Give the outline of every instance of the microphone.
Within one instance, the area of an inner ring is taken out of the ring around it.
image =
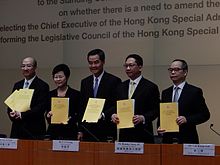
[[[210,124],[210,128],[213,132],[219,136],[220,136],[220,132],[219,134],[216,130],[213,129],[214,124]]]
[[[100,142],[100,139],[95,136],[86,126],[83,125],[87,122],[86,121],[85,119],[80,126],[92,137],[95,141]]]
[[[151,136],[152,137],[153,137],[155,145],[156,144],[162,144],[162,136],[160,135],[155,135],[153,134],[145,128],[144,127],[144,132]]]
[[[45,138],[45,134],[41,135],[43,134],[39,135],[35,135],[29,130],[25,127],[24,123],[21,124],[21,130],[24,131],[22,132],[26,134],[23,136],[26,136],[21,138],[23,139],[38,140],[44,140]]]
[[[145,132],[149,135],[153,137],[154,137],[154,134],[153,134],[145,128],[144,127],[144,132]]]
[[[24,138],[27,139],[25,138],[30,139],[36,140],[37,138],[26,128],[25,127],[23,123],[21,126],[21,128],[26,135],[24,136],[28,136]]]

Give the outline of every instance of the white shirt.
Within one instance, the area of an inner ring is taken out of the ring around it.
[[[128,92],[128,96],[129,98],[129,94],[131,87],[131,82],[134,82],[134,91],[135,91],[136,88],[140,81],[142,77],[142,75],[139,76],[139,77],[134,80],[132,80],[130,79],[129,87]],[[134,92],[133,92],[133,93],[134,93]]]
[[[29,89],[30,86],[34,79],[35,79],[36,75],[31,79],[29,80],[25,79],[23,86],[24,89],[25,87],[26,82],[28,82],[28,86],[25,88]]]
[[[129,87],[128,92],[128,96],[129,94],[130,89],[131,85],[131,82],[134,82],[134,91],[136,91],[135,90],[138,85],[140,81],[143,76],[141,74],[139,77],[134,80],[132,80],[130,79]],[[145,124],[145,117],[143,115],[139,115],[143,117],[143,122],[141,123]],[[128,97],[129,99],[129,96]],[[134,93],[134,92],[133,92],[133,93]]]
[[[95,82],[96,78],[98,78],[98,86],[99,86],[101,79],[104,73],[104,70],[100,75],[99,77],[96,77],[93,75],[93,89],[95,86]]]
[[[174,97],[176,87],[180,88],[178,90],[178,100],[182,92],[184,86],[186,82],[185,81],[183,82],[177,86],[175,85],[174,84],[173,89],[172,98],[175,98]],[[172,100],[173,100],[174,99],[172,99]]]

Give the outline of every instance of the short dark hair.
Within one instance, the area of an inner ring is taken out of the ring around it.
[[[182,64],[182,69],[188,71],[188,65],[186,61],[182,59],[176,59],[171,62],[180,61]]]
[[[98,55],[100,60],[103,62],[105,61],[105,54],[103,50],[99,49],[94,49],[90,51],[87,56],[87,61],[89,58],[89,56]]]
[[[52,74],[53,78],[55,74],[61,71],[63,71],[65,76],[68,78],[69,78],[70,74],[70,70],[68,66],[69,65],[64,64],[60,64],[56,66],[55,66],[52,72]]]
[[[136,63],[137,63],[138,66],[143,66],[143,60],[141,56],[137,54],[131,54],[127,56],[125,60],[126,62],[128,58],[134,58]]]

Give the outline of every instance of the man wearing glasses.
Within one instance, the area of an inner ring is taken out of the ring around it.
[[[117,100],[129,99],[134,99],[135,101],[134,111],[134,115],[132,119],[133,125],[134,123],[134,128],[126,128],[120,129],[119,137],[119,141],[126,142],[135,142],[154,143],[153,129],[152,122],[154,120],[158,117],[159,111],[159,93],[158,86],[152,82],[146,79],[142,76],[143,60],[139,55],[135,54],[131,54],[126,57],[124,67],[126,73],[129,79],[125,81],[118,87],[117,92]],[[111,116],[112,122],[118,124],[120,121],[116,113],[116,108]]]
[[[196,125],[206,122],[210,118],[210,114],[207,106],[204,99],[202,89],[189,84],[186,81],[186,77],[188,73],[188,66],[185,60],[178,59],[173,60],[173,61],[168,69],[170,78],[174,84],[172,86],[162,91],[162,95],[161,100],[163,102],[178,102],[179,115],[176,120],[176,121],[179,126],[179,132],[166,133],[166,130],[161,130],[159,126],[158,133],[163,135],[163,143],[190,143],[195,144],[199,143],[199,139],[196,128]]]
[[[19,81],[14,84],[13,91],[25,88],[30,89],[34,89],[34,91],[33,96],[31,101],[30,110],[29,110],[25,112],[13,111],[9,108],[8,109],[8,113],[9,117],[12,122],[11,134],[10,136],[11,138],[24,139],[40,139],[44,137],[46,130],[46,126],[44,116],[47,101],[48,97],[49,88],[48,84],[39,78],[37,77],[36,73],[37,65],[37,61],[32,57],[27,57],[22,60],[21,67],[21,71],[24,77],[25,78],[20,81]]]

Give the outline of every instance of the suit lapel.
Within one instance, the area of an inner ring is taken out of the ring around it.
[[[22,80],[21,83],[19,83],[18,89],[22,89],[24,85],[25,80]]]
[[[94,97],[93,88],[93,78],[92,74],[89,78],[88,83],[89,89],[88,90],[90,91],[87,91],[89,96],[92,97]]]
[[[172,98],[173,90],[173,86],[171,86],[168,91],[168,93],[167,98],[169,102],[172,102]]]
[[[131,98],[136,98],[138,94],[142,93],[140,92],[143,88],[144,90],[144,85],[143,81],[144,83],[144,78],[142,77],[135,90]],[[129,87],[129,84],[128,85]]]
[[[121,86],[120,91],[119,92],[121,93],[118,93],[120,97],[120,99],[128,99],[128,95],[129,85],[130,80],[127,80],[123,82]]]
[[[162,102],[172,102],[172,98],[173,86],[172,86],[167,89],[163,91],[162,96]]]
[[[97,97],[103,97],[100,95],[104,92],[102,91],[105,91],[105,84],[109,84],[105,82],[107,81],[106,80],[108,76],[106,72],[105,71],[101,79],[99,84],[97,93]]]
[[[38,82],[38,77],[36,76],[32,82],[29,87],[29,89],[34,89],[36,86],[37,80]]]
[[[183,98],[188,97],[186,96],[185,96],[187,92],[188,88],[189,87],[187,83],[186,82],[183,88],[180,96],[178,102],[181,102]]]

